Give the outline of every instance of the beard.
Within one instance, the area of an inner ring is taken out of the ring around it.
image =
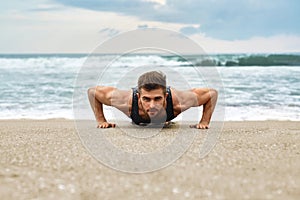
[[[162,108],[162,109],[158,111],[158,113],[154,116],[152,116],[147,113],[150,118],[152,124],[153,123],[158,124],[166,122],[166,119],[167,117],[165,109]]]
[[[167,118],[166,110],[164,109],[165,103],[164,103],[162,107],[160,108],[162,109],[152,108],[147,110],[142,106],[143,111],[146,113],[148,119],[150,119],[150,123],[158,124],[165,123]]]

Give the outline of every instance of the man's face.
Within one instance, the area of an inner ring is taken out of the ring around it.
[[[142,88],[139,94],[139,99],[141,103],[143,111],[147,113],[150,118],[158,118],[165,117],[165,108],[167,93],[164,93],[163,89],[161,88],[156,89],[149,91],[147,91]]]

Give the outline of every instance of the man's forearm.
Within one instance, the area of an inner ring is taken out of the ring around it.
[[[98,100],[97,100],[96,96],[96,92],[95,88],[90,88],[88,91],[88,96],[90,104],[95,116],[97,122],[99,123],[106,122],[106,121],[103,110],[103,104]]]
[[[96,120],[99,123],[106,122],[106,120],[103,110],[103,104],[96,99],[95,100],[94,112]]]
[[[212,112],[213,112],[210,107],[212,106],[207,106],[207,104],[206,104],[204,105],[203,106],[203,111],[201,119],[199,123],[204,123],[208,125],[210,123],[211,115],[212,117]]]
[[[203,112],[202,117],[199,123],[204,123],[208,125],[209,124],[216,105],[218,95],[216,91],[214,90],[210,91],[209,90],[210,97],[208,101],[203,105]]]

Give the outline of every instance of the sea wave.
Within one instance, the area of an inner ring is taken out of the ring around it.
[[[198,66],[228,66],[226,67],[235,66],[300,66],[300,55],[296,54],[255,54],[251,55],[243,54],[220,54],[216,55],[200,55],[194,56],[186,55],[188,56],[177,57],[177,61],[185,61],[189,61],[191,65]],[[171,55],[170,57],[166,56],[167,59],[175,59]],[[185,62],[184,65],[188,64]]]
[[[96,65],[101,65],[101,60],[106,62],[113,60],[110,64],[110,74],[103,78],[108,85],[114,85],[123,76],[131,70],[140,66],[149,66],[149,71],[153,65],[170,67],[186,77],[191,87],[206,87],[205,81],[196,74],[193,66],[216,66],[222,81],[226,98],[224,103],[226,104],[226,120],[300,120],[300,91],[299,87],[300,77],[300,55],[296,54],[266,55],[261,54],[257,55],[236,54],[228,55],[187,55],[183,56],[173,55],[95,55],[89,56],[85,54],[62,54],[34,55],[0,55],[0,119],[36,118],[40,119],[55,118],[73,118],[72,107],[72,99],[77,75],[85,64],[88,57]],[[128,87],[129,83],[136,83],[136,74],[132,74],[132,79],[124,87]],[[85,93],[81,102],[88,104],[88,100]],[[93,68],[87,68],[96,74],[101,73]],[[173,83],[178,83],[178,78],[174,77]],[[234,66],[231,62],[235,62],[242,66]],[[88,86],[82,85],[86,90]],[[168,82],[172,81],[169,76]],[[211,79],[214,77],[205,77]]]
[[[34,66],[38,65],[49,66],[57,66],[58,64],[62,64],[66,67],[70,67],[74,66],[74,62],[80,61],[82,64],[88,57],[91,61],[92,57],[111,60],[113,60],[112,65],[124,67],[130,66],[153,65],[185,66],[228,66],[226,67],[235,66],[300,66],[300,55],[296,53],[292,54],[218,54],[210,55],[212,54],[202,55],[167,55],[145,54],[126,54],[122,55],[114,54],[104,54],[106,55],[98,54],[24,54],[0,54],[0,68],[27,66]]]

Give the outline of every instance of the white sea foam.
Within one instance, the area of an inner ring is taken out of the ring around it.
[[[72,108],[72,99],[76,77],[78,72],[85,73],[79,70],[86,64],[86,56],[61,56],[49,55],[43,56],[30,55],[26,56],[0,56],[0,119],[10,119],[31,118],[35,119],[64,118],[70,119],[74,118]],[[226,104],[226,113],[225,120],[229,121],[234,120],[300,120],[300,91],[299,87],[300,79],[300,66],[289,66],[263,67],[259,66],[243,67],[228,67],[222,66],[217,68],[223,83],[225,102],[218,102],[221,104]],[[190,87],[206,87],[208,83],[204,80],[217,78],[212,75],[208,77],[195,73],[195,69],[186,61],[178,57],[168,57],[156,55],[131,55],[118,57],[114,55],[105,55],[89,60],[90,68],[85,68],[96,74],[95,85],[99,83],[100,72],[95,70],[93,67],[116,58],[107,69],[108,74],[100,80],[108,85],[118,85],[121,78],[128,74],[129,79],[127,85],[135,86],[137,74],[133,74],[127,73],[141,66],[149,66],[147,69],[151,70],[151,66],[156,65],[168,67],[187,78]],[[176,87],[181,87],[180,82],[181,78],[169,74],[169,84]],[[89,104],[85,93],[77,104]],[[107,107],[105,110],[110,120],[116,118]],[[90,85],[83,84],[79,86],[87,89]],[[226,59],[226,55],[219,59]],[[222,88],[219,84],[215,88]],[[193,59],[199,61],[194,55]],[[209,68],[201,68],[201,70],[205,70]],[[88,81],[92,77],[86,77]]]

